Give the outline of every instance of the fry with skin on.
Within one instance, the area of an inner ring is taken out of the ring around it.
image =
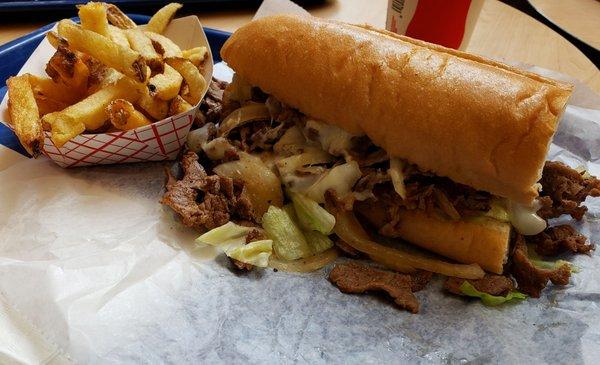
[[[57,50],[47,63],[45,71],[56,83],[61,82],[71,88],[75,94],[83,95],[86,93],[89,74],[89,69],[78,54],[61,45],[60,44]]]
[[[67,107],[69,104],[62,102],[58,100],[47,97],[41,94],[34,94],[35,100],[38,107],[39,115],[43,116],[49,113],[60,111]]]
[[[81,59],[88,69],[89,73],[87,81],[87,86],[86,95],[92,93],[102,84],[104,79],[108,73],[109,68],[94,58],[83,53]],[[91,93],[90,90],[94,90]]]
[[[131,29],[137,26],[133,21],[116,6],[112,4],[108,4],[104,3],[106,7],[108,21],[113,25],[119,28],[124,29]]]
[[[172,41],[168,38],[160,34],[152,32],[146,31],[143,33],[151,40],[155,50],[165,58],[174,57],[182,57],[182,52],[179,46]]]
[[[181,75],[173,68],[166,63],[162,74],[157,74],[149,79],[148,86],[151,95],[155,96],[163,100],[170,100],[178,95],[183,79]]]
[[[12,126],[21,144],[31,155],[35,157],[39,155],[43,147],[43,142],[44,138],[42,125],[39,119],[39,110],[27,75],[23,75],[9,78],[7,82],[9,100],[8,103],[8,109]]]
[[[109,119],[105,109],[111,101],[121,98],[134,102],[139,98],[142,93],[142,89],[138,83],[128,78],[123,77],[116,83],[99,90],[95,93],[78,102],[66,108],[59,114],[84,124],[86,129],[90,131],[96,130],[104,125],[105,121]],[[52,123],[48,116],[44,116],[42,121],[52,125]]]
[[[82,122],[75,119],[62,113],[51,113],[51,119],[50,127],[51,133],[51,140],[56,146],[60,148],[67,142],[85,131],[85,126]]]
[[[201,46],[182,51],[182,57],[187,59],[191,62],[197,67],[201,65],[202,63],[206,58],[208,54],[208,51],[206,47],[202,46]]]
[[[177,95],[176,97],[172,99],[170,103],[169,114],[171,116],[177,115],[188,111],[192,109],[194,107],[193,106],[183,99],[181,96]]]
[[[136,110],[132,104],[128,101],[123,99],[117,99],[108,104],[107,111],[111,124],[116,128],[120,130],[128,130],[151,124],[152,122],[142,113]]]
[[[150,95],[149,92],[146,92],[138,99],[137,104],[144,112],[149,115],[156,120],[161,120],[168,116],[169,108],[169,102]]]
[[[106,87],[114,84],[122,78],[125,77],[121,73],[112,68],[106,68],[98,82],[93,83],[88,86],[88,96]]]
[[[199,101],[207,85],[206,81],[199,71],[197,67],[188,60],[181,58],[168,58],[165,62],[182,75],[188,87],[188,93],[182,95],[185,100],[192,105],[196,105]]]
[[[143,57],[137,52],[119,45],[113,42],[108,38],[82,28],[70,20],[65,19],[58,22],[58,33],[66,39],[72,49],[82,52],[91,56],[108,66],[113,68],[126,75],[142,83],[146,81],[148,77],[146,63]]]
[[[110,37],[108,25],[106,6],[102,3],[92,2],[88,2],[88,3],[79,7],[78,13],[83,29],[89,30],[97,33],[106,37]]]
[[[130,48],[129,42],[127,38],[127,36],[124,30],[109,24],[108,29],[109,27],[109,37],[117,44],[125,48]]]
[[[30,74],[26,74],[35,96],[37,100],[38,95],[50,99],[69,105],[74,103],[81,99],[82,95],[77,94],[69,87],[62,83],[55,83],[52,79]]]
[[[68,44],[67,40],[62,37],[55,32],[54,31],[50,31],[46,33],[46,38],[52,46],[56,49],[61,45],[68,48]]]
[[[125,31],[127,38],[132,49],[138,52],[145,59],[148,66],[153,70],[160,73],[163,69],[164,65],[162,58],[157,52],[154,47],[151,40],[145,35],[143,31],[138,28],[130,29]]]
[[[162,34],[168,25],[175,15],[175,14],[182,6],[182,4],[176,3],[170,3],[157,11],[152,17],[146,26],[146,30],[157,33]]]

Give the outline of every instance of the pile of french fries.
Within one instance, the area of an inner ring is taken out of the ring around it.
[[[45,70],[48,77],[25,74],[10,78],[7,82],[9,98],[8,106],[12,126],[23,147],[35,157],[43,150],[44,131],[50,131],[52,141],[58,148],[81,133],[98,133],[133,129],[190,110],[199,102],[207,81],[202,75],[202,68],[209,51],[204,47],[183,50],[162,34],[182,4],[170,3],[159,10],[146,25],[138,26],[114,4],[90,2],[78,8],[81,25],[65,18],[58,23],[57,32],[49,32],[46,37],[56,51],[47,63]]]

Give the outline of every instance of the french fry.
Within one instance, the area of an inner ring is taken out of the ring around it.
[[[163,71],[164,65],[162,58],[156,51],[153,45],[151,40],[145,35],[143,31],[138,28],[130,29],[125,31],[130,45],[132,49],[138,52],[145,59],[148,66],[153,70],[159,73]]]
[[[208,55],[208,51],[206,47],[202,46],[201,47],[197,47],[190,49],[182,51],[182,57],[187,59],[191,62],[197,67],[200,66],[207,56]]]
[[[59,22],[58,27],[58,34],[67,39],[71,48],[87,54],[95,58],[106,65],[142,83],[146,81],[148,77],[146,63],[143,57],[137,52],[119,45],[113,42],[108,38],[82,28],[70,20],[64,19]]]
[[[88,78],[90,73],[88,67],[79,56],[81,56],[63,46],[61,44],[48,62],[45,69],[47,74],[56,82],[62,82],[70,88],[76,93],[82,95],[86,94]]]
[[[175,14],[182,6],[182,4],[176,3],[170,3],[157,11],[152,17],[148,23],[145,27],[146,30],[157,33],[162,34],[170,22],[173,18]]]
[[[151,95],[155,96],[163,100],[170,100],[178,96],[183,79],[181,75],[173,68],[166,63],[162,74],[157,74],[149,79],[148,86]]]
[[[156,120],[161,120],[168,116],[169,110],[169,102],[160,99],[152,96],[148,93],[143,93],[137,102],[137,105],[147,114]]]
[[[72,118],[75,122],[80,122],[84,124],[86,129],[91,131],[96,130],[103,126],[108,117],[106,113],[106,108],[111,101],[120,98],[135,102],[141,96],[142,90],[139,84],[129,78],[123,77],[116,83],[106,87],[78,102],[66,108],[58,114],[66,118]],[[52,121],[46,115],[42,121],[52,125]]]
[[[181,96],[177,95],[176,97],[172,99],[170,103],[169,114],[171,116],[177,115],[186,112],[191,109],[193,108],[193,106],[183,99]]]
[[[123,99],[116,99],[109,104],[107,108],[107,112],[111,123],[114,127],[120,130],[128,130],[151,124],[152,122],[142,113],[136,110],[132,104],[128,101]]]
[[[146,31],[143,33],[151,40],[154,47],[157,52],[165,58],[174,57],[182,57],[182,52],[179,46],[172,41],[168,38],[160,34],[152,32]]]
[[[46,38],[52,46],[56,49],[58,49],[59,45],[61,45],[68,48],[68,42],[63,37],[59,36],[56,32],[52,31],[50,31],[46,33]]]
[[[112,4],[105,4],[106,8],[108,21],[113,25],[119,28],[124,29],[131,29],[136,27],[137,25],[125,14],[116,6]]]
[[[35,98],[38,99],[38,95],[50,99],[70,105],[80,100],[83,96],[74,92],[73,90],[62,83],[55,83],[52,79],[29,74],[27,74],[29,82],[32,88]]]
[[[96,90],[100,84],[101,85],[105,77],[108,72],[109,68],[94,58],[89,56],[83,53],[81,59],[88,69],[89,73],[87,83],[86,95],[88,95]],[[89,91],[92,90],[92,92]]]
[[[12,126],[21,144],[29,153],[35,157],[39,155],[43,147],[43,142],[44,138],[42,125],[39,119],[39,111],[27,74],[20,76],[12,77],[7,80],[9,99],[8,108]]]
[[[126,35],[124,30],[109,24],[109,33],[110,37],[113,41],[114,42],[122,47],[126,48],[130,48],[129,42]]]
[[[106,37],[110,37],[108,25],[107,14],[106,6],[103,3],[89,2],[88,3],[79,7],[78,14],[80,18],[82,28],[88,30],[95,32]]]
[[[197,67],[190,62],[189,60],[181,58],[168,58],[165,62],[180,73],[188,86],[188,93],[181,96],[192,105],[196,105],[199,101],[207,85],[206,81],[199,71]]]
[[[40,94],[34,94],[35,100],[38,107],[39,115],[43,116],[49,113],[60,111],[67,107],[68,104],[45,96]]]
[[[63,146],[67,142],[85,131],[85,126],[82,122],[64,114],[59,112],[60,113],[52,113],[52,119],[50,123],[51,137],[52,142],[59,148]]]
[[[88,96],[108,86],[115,84],[119,80],[124,77],[121,73],[112,68],[106,68],[99,82],[93,84],[89,86],[88,91]]]

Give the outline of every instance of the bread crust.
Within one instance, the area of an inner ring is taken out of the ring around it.
[[[309,116],[338,126],[354,134],[365,134],[392,156],[406,159],[424,169],[466,185],[524,204],[530,204],[538,194],[534,184],[539,180],[549,145],[572,90],[571,86],[473,55],[367,27],[308,17],[279,15],[260,19],[243,26],[230,37],[221,50],[221,56],[242,78]]]
[[[397,217],[398,221],[393,230],[382,230],[383,234],[393,238],[401,238],[415,245],[462,263],[470,264],[475,263],[480,265],[484,270],[501,275],[507,259],[510,243],[511,224],[484,217],[455,221],[445,219],[428,213],[422,210],[400,210]],[[375,227],[381,229],[385,221],[386,211],[375,204],[361,204],[358,210],[359,214]]]

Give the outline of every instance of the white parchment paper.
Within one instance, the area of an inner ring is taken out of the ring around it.
[[[264,270],[241,275],[231,271],[225,258],[207,249],[197,250],[191,245],[196,233],[181,226],[170,211],[158,204],[164,183],[163,163],[151,163],[61,170],[47,159],[33,160],[17,157],[12,151],[0,148],[0,312],[13,326],[1,330],[17,333],[22,346],[16,348],[1,342],[11,334],[0,335],[0,363],[104,363],[108,364],[277,363],[342,363],[346,364],[415,363],[474,364],[487,363],[534,364],[543,363],[596,364],[600,356],[600,260],[597,254],[573,258],[581,272],[572,276],[570,286],[548,288],[538,300],[494,308],[443,293],[440,278],[416,295],[421,303],[421,313],[413,316],[374,296],[343,295],[325,279],[330,268],[309,274],[294,274]],[[600,111],[579,106],[598,102],[599,96],[584,90],[582,98],[576,93],[563,118],[549,156],[575,166],[583,164],[595,175],[600,175]],[[600,199],[587,203],[590,211],[577,227],[593,241],[600,244]],[[227,77],[228,69],[221,64],[215,68],[215,76]],[[549,76],[557,76],[547,70],[536,70]]]

